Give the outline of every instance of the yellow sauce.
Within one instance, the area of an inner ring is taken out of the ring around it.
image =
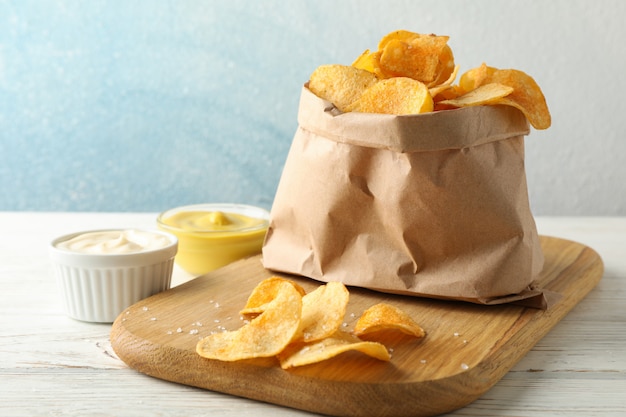
[[[214,210],[196,210],[190,209],[189,211],[181,210],[159,216],[158,223],[160,228],[177,236],[179,240],[178,252],[176,256],[176,261],[179,266],[191,274],[200,275],[240,259],[260,253],[269,222],[267,218],[255,217],[233,212]]]
[[[181,211],[162,219],[162,223],[171,227],[190,232],[216,232],[225,231],[229,232],[262,227],[267,224],[267,220],[248,216],[242,214],[217,211],[208,212],[206,211]]]

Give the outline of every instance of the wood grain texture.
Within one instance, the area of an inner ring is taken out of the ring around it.
[[[253,360],[230,363],[203,359],[194,352],[198,340],[214,331],[235,330],[243,324],[238,312],[256,283],[273,274],[263,268],[259,256],[238,262],[137,303],[120,315],[111,329],[111,344],[117,355],[132,368],[156,378],[319,413],[340,416],[430,416],[460,408],[478,399],[505,374],[599,282],[603,272],[602,261],[595,251],[581,244],[557,238],[541,237],[546,263],[540,281],[542,287],[560,293],[561,297],[546,311],[516,306],[490,306],[389,295],[350,287],[350,302],[346,319],[346,329],[351,329],[356,319],[365,308],[382,301],[392,303],[410,313],[428,331],[426,338],[418,341],[400,337],[390,339],[385,343],[393,350],[391,363],[380,362],[355,354],[346,354],[322,363],[286,371],[282,370],[274,359]],[[321,284],[307,279],[292,277],[309,291]]]

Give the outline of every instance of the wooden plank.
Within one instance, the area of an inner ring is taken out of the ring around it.
[[[286,371],[282,370],[273,359],[254,360],[229,363],[204,359],[194,352],[198,340],[214,331],[235,330],[243,324],[238,312],[256,283],[273,274],[263,268],[259,256],[238,262],[135,304],[120,315],[112,327],[111,343],[118,356],[131,367],[143,373],[166,380],[309,411],[338,416],[432,416],[456,409],[474,401],[487,391],[592,289],[602,277],[603,264],[596,252],[581,244],[557,238],[541,237],[546,263],[540,281],[542,287],[560,293],[562,297],[547,311],[515,306],[486,306],[385,294],[350,287],[351,296],[346,321],[348,331],[363,310],[378,302],[389,302],[410,313],[428,332],[427,338],[418,341],[398,338],[385,343],[393,350],[391,363],[380,362],[355,354],[346,354],[322,363]],[[292,277],[309,291],[321,284],[304,278]]]

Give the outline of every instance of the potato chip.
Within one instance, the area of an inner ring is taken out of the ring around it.
[[[462,107],[493,104],[498,104],[502,98],[513,93],[514,89],[511,87],[503,84],[495,83],[488,83],[490,84],[485,84],[463,95],[456,98],[439,102],[439,104],[446,105],[451,105],[457,107]]]
[[[492,67],[488,67],[484,62],[480,66],[469,70],[462,74],[459,81],[459,89],[462,94],[461,95],[469,92],[490,81],[487,81],[490,76],[494,73],[496,69]]]
[[[451,48],[446,44],[442,50],[438,57],[438,63],[436,71],[436,77],[434,81],[427,86],[429,87],[433,87],[447,83],[449,81],[450,85],[453,82],[460,67],[455,65],[454,56]]]
[[[497,83],[509,86],[513,88],[513,92],[497,103],[500,104],[509,105],[517,108],[522,111],[532,126],[537,129],[546,129],[550,127],[551,123],[551,116],[544,96],[540,88],[534,79],[530,76],[522,71],[513,69],[495,69],[491,75],[487,77],[487,81],[493,83]]]
[[[235,331],[215,333],[204,338],[197,343],[196,350],[199,355],[206,358],[224,361],[235,361],[245,359],[274,356],[283,351],[290,342],[299,328],[302,308],[302,295],[291,282],[281,282],[278,286],[275,297],[266,307],[262,313],[247,324]]]
[[[374,74],[378,79],[390,78],[385,74],[380,66],[380,58],[381,52],[379,51],[371,52],[367,50],[357,58],[352,64],[354,67],[365,70]]]
[[[547,129],[551,124],[551,118],[544,96],[539,87],[531,77],[521,71],[513,70],[502,70],[482,64],[462,74],[458,84],[453,85],[460,67],[455,64],[453,51],[448,44],[449,37],[399,30],[388,33],[380,40],[377,51],[365,50],[351,65],[353,72],[340,65],[319,67],[311,78],[310,88],[315,94],[332,102],[343,112],[353,111],[360,112],[396,114],[416,114],[433,111],[447,110],[459,107],[481,105],[507,105],[515,107],[522,111],[532,126],[538,129]],[[429,89],[426,94],[418,87],[409,85],[406,81],[394,81],[398,78],[409,78],[423,83]],[[502,86],[512,87],[512,91]],[[393,80],[377,85],[386,80]]]
[[[372,72],[351,66],[341,65],[322,65],[315,70],[311,76],[308,87],[311,91],[319,97],[329,101],[335,105],[339,110],[344,111],[351,104],[358,99],[365,90],[376,83],[378,79]]]
[[[273,276],[262,281],[255,287],[249,296],[245,306],[240,312],[240,314],[247,315],[261,314],[270,302],[274,300],[282,283],[287,282],[294,286],[299,293],[303,296],[305,295],[305,290],[299,285],[293,281],[277,276]]]
[[[389,33],[381,38],[378,45],[378,50],[383,50],[386,45],[390,42],[396,40],[398,41],[409,42],[419,37],[420,35],[414,32],[409,31],[405,30],[398,30]]]
[[[343,322],[349,299],[349,293],[346,287],[341,282],[329,282],[325,285],[319,286],[318,288],[304,296],[302,302],[302,315],[300,327],[293,341],[299,341],[310,342],[322,339],[333,334],[339,329]]]
[[[364,312],[358,320],[354,328],[354,335],[359,336],[369,334],[385,330],[398,330],[406,334],[420,338],[425,336],[425,332],[408,314],[396,307],[385,303],[380,303],[371,307]]]
[[[440,66],[440,55],[449,53],[445,49],[448,38],[447,36],[425,35],[413,34],[416,35],[405,40],[394,38],[387,41],[383,48],[378,47],[381,52],[380,61],[380,66],[383,72],[389,76],[394,77],[408,77],[429,84],[438,79],[439,74],[438,70],[443,71],[449,63],[449,59],[445,58],[441,60],[444,66]],[[445,80],[449,74],[440,77]]]
[[[369,113],[377,113],[401,115],[406,114],[415,114],[433,111],[433,101],[425,84],[416,80],[405,77],[396,77],[382,80],[381,80],[363,92],[360,98],[347,108],[346,111],[351,111]]]
[[[351,64],[353,67],[365,70],[372,73],[374,72],[373,54],[368,48]]]
[[[433,99],[444,91],[451,89],[452,85],[455,80],[459,70],[459,66],[455,66],[452,72],[448,75],[448,79],[437,85],[429,88],[429,93]]]
[[[384,361],[389,361],[391,357],[387,349],[384,345],[377,342],[363,341],[352,335],[346,332],[339,331],[331,336],[312,343],[295,343],[289,346],[282,352],[278,356],[282,368],[285,369],[317,363],[334,357],[348,351],[357,351],[379,360]]]

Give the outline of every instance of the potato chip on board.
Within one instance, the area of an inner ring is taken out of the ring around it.
[[[331,336],[316,342],[308,343],[295,343],[289,346],[282,352],[278,356],[282,368],[285,369],[317,363],[331,358],[348,351],[358,351],[376,359],[383,361],[389,361],[391,357],[388,350],[384,345],[377,342],[363,341],[352,335],[346,332],[339,331]]]
[[[235,331],[215,333],[200,340],[196,346],[196,352],[202,357],[224,361],[234,361],[254,358],[275,356],[286,348],[299,328],[302,308],[302,296],[290,282],[280,282],[275,298],[269,303],[261,314],[240,328]]]
[[[365,90],[376,83],[378,79],[372,72],[352,66],[342,65],[322,65],[313,72],[310,78],[308,88],[316,95],[334,104],[339,110],[344,111],[352,103],[358,99]]]
[[[305,290],[297,283],[291,280],[276,276],[271,277],[263,280],[253,289],[247,300],[245,307],[239,313],[243,315],[253,315],[262,313],[270,302],[274,300],[282,283],[287,282],[294,286],[297,291],[303,296],[305,295]]]
[[[310,342],[322,339],[333,334],[339,329],[343,322],[349,299],[349,293],[345,285],[339,282],[330,282],[320,286],[313,291],[305,295],[302,300],[302,314],[300,327],[293,341],[299,341]]]
[[[360,317],[355,325],[353,332],[356,336],[360,336],[386,330],[398,330],[406,334],[420,338],[425,336],[425,332],[408,314],[396,307],[386,303],[379,303],[367,309]]]
[[[345,109],[351,111],[369,113],[393,114],[397,115],[422,113],[433,111],[433,100],[425,84],[416,80],[406,77],[396,77],[382,80],[381,80],[363,92],[360,98]]]

